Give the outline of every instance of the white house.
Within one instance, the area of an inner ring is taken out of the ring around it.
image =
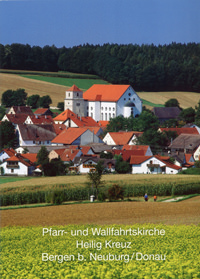
[[[29,162],[23,158],[18,154],[7,159],[0,165],[3,169],[3,173],[7,175],[25,176],[31,175],[34,169],[35,169],[34,165]]]
[[[83,93],[78,87],[74,85],[66,92],[65,101],[65,110],[69,109],[80,116],[88,116],[92,117],[96,121],[108,121],[112,118],[122,115],[126,117],[133,115],[134,117],[138,115],[142,112],[142,102],[137,94],[130,85],[111,85],[113,84],[103,85],[96,84]]]
[[[137,138],[143,134],[143,132],[132,131],[128,131],[126,132],[108,132],[103,139],[104,142],[108,145],[135,145],[137,142]]]
[[[162,174],[177,174],[181,169],[182,168],[169,162],[169,157],[163,157],[155,155],[156,156],[131,156],[130,164],[132,165],[132,174]]]

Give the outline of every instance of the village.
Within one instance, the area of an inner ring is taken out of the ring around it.
[[[125,118],[132,117],[134,118],[139,116],[143,111],[142,101],[134,90],[130,85],[105,85],[95,84],[84,93],[75,85],[65,92],[64,107],[64,111],[53,118],[53,114],[50,108],[38,108],[34,113],[29,106],[14,106],[8,109],[1,122],[8,121],[14,125],[18,140],[16,148],[3,148],[0,152],[0,161],[1,175],[18,176],[39,176],[43,174],[42,168],[38,161],[38,154],[42,147],[48,151],[48,162],[59,158],[65,166],[65,170],[64,174],[86,174],[94,170],[97,163],[102,159],[105,173],[116,173],[116,162],[120,155],[122,161],[126,162],[129,167],[127,172],[134,174],[176,174],[183,170],[194,167],[195,161],[199,161],[200,151],[200,128],[193,124],[188,124],[180,128],[159,128],[160,133],[168,131],[176,132],[177,137],[166,145],[163,149],[165,152],[156,153],[152,151],[150,145],[144,145],[138,144],[138,139],[142,136],[143,132],[139,131],[131,131],[105,132],[110,120],[121,115]],[[160,123],[170,119],[177,119],[181,111],[178,107],[157,107],[152,109],[152,113],[159,119]]]

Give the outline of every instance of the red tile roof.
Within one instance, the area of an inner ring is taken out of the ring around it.
[[[198,130],[194,127],[192,128],[160,128],[161,133],[162,132],[167,131],[165,132],[169,131],[173,131],[177,133],[177,135],[184,134],[182,133],[187,134],[192,134],[199,135]]]
[[[128,144],[132,137],[135,135],[136,137],[141,135],[144,133],[142,132],[133,131],[129,131],[127,132],[111,132],[109,133],[116,145],[124,145]]]
[[[102,84],[95,84],[87,90],[83,95],[83,97],[85,100],[94,101],[107,101],[114,102],[118,101],[125,92],[130,86],[131,85],[114,85],[110,84],[106,85]]]
[[[73,91],[78,92],[76,91],[82,92],[76,85],[74,85],[69,89],[66,91],[72,91],[75,92]]]
[[[135,155],[133,156],[145,156],[145,151],[143,150],[113,150],[114,155],[121,155],[124,161],[129,161],[131,157],[131,156]]]
[[[2,150],[6,153],[8,153],[6,154],[10,157],[16,154],[16,151],[12,148],[6,148]]]
[[[34,113],[34,114],[38,114],[41,115],[46,113],[49,109],[50,108],[38,108]]]
[[[106,127],[109,123],[109,121],[105,121],[101,120],[102,121],[98,121],[99,126],[103,128],[104,127]]]
[[[76,116],[77,115],[70,110],[68,109],[66,110],[65,111],[61,113],[53,119],[55,120],[53,121],[63,121],[64,122],[65,121],[72,116]]]
[[[53,118],[49,115],[43,115],[37,116],[33,115],[35,116],[29,116],[31,119],[34,125],[35,124],[54,124],[54,122]]]
[[[13,123],[14,124],[23,124],[27,118],[27,114],[6,114],[6,116],[9,122]]]
[[[30,107],[28,106],[12,106],[11,108],[13,109],[16,114],[20,114],[33,115],[33,113]]]
[[[89,129],[86,128],[69,128],[67,129],[62,132],[56,137],[52,140],[52,143],[70,144],[72,143],[84,133]]]
[[[29,160],[32,164],[33,163],[37,162],[37,153],[28,153],[24,154],[21,154],[22,157]]]
[[[140,151],[142,151],[140,150],[145,151],[145,153],[146,153],[149,147],[148,145],[130,145],[126,144],[128,145],[124,145],[122,149],[125,150],[129,150]]]
[[[6,160],[6,161],[13,162],[20,162],[27,166],[27,167],[31,166],[31,164],[24,160],[24,158],[20,155],[16,155],[15,157],[15,155],[7,159]]]
[[[53,125],[56,135],[58,135],[64,130],[66,130],[66,126],[63,124],[53,124]]]

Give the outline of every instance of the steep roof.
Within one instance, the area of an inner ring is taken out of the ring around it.
[[[21,154],[22,157],[29,160],[32,164],[33,163],[37,162],[37,153],[28,153],[24,154]]]
[[[83,127],[87,126],[88,127],[92,127],[99,126],[97,122],[91,117],[87,116],[88,117],[80,117],[76,114],[71,111],[71,110],[68,109],[66,110],[54,118],[54,121],[60,121],[64,122],[68,120],[69,119],[75,123],[78,127]]]
[[[125,144],[127,145],[124,145],[122,149],[125,150],[129,150],[140,151],[142,151],[140,150],[145,151],[145,153],[146,153],[149,147],[149,145],[131,145]]]
[[[6,114],[6,116],[9,122],[13,123],[14,124],[23,124],[27,118],[29,116],[26,114]]]
[[[83,92],[83,97],[85,100],[92,101],[107,101],[114,102],[118,101],[125,92],[130,86],[131,85],[114,85],[110,84],[106,85],[102,84],[94,84],[93,86],[88,89],[84,94]]]
[[[129,161],[131,157],[131,156],[135,155],[136,156],[145,156],[145,151],[143,150],[113,150],[114,155],[121,155],[124,161]]]
[[[69,128],[67,129],[62,132],[56,137],[52,140],[52,143],[59,143],[66,144],[70,144],[72,143],[84,133],[89,129],[86,128]]]
[[[144,133],[142,132],[132,131],[128,131],[126,132],[109,132],[109,133],[116,145],[124,145],[128,144],[132,137],[135,135],[136,137],[141,135]]]
[[[153,157],[154,156],[136,156],[132,155],[130,160],[130,164],[134,164],[135,165],[140,164]]]
[[[79,153],[80,149],[71,149],[67,148],[69,149],[58,149],[54,151],[59,155],[61,160],[65,162],[68,162],[74,160],[74,159],[78,153]]]
[[[36,115],[43,115],[48,114],[53,115],[52,111],[48,108],[39,108],[33,113]]]
[[[79,92],[83,92],[75,85],[74,85],[67,90],[68,91]]]
[[[179,115],[181,111],[178,107],[154,107],[152,110],[153,113],[160,119],[174,119],[178,118]]]
[[[7,153],[8,156],[11,157],[16,154],[16,151],[12,148],[6,148],[2,150],[6,153]]]
[[[65,111],[61,113],[53,119],[55,120],[53,121],[63,121],[63,122],[67,120],[68,118],[72,116],[76,116],[77,115],[70,110],[69,109],[65,110]]]
[[[12,106],[11,108],[13,109],[16,114],[27,114],[25,115],[29,114],[27,115],[33,115],[33,113],[30,107],[28,106]]]
[[[29,141],[27,140],[44,141],[50,141],[56,137],[56,134],[54,130],[53,125],[49,124],[38,125],[32,124],[27,124],[29,125],[23,124],[19,124],[18,127],[23,140]]]
[[[57,135],[61,133],[62,131],[66,129],[66,126],[63,124],[53,124],[54,130],[56,134]]]
[[[187,149],[192,151],[197,147],[200,145],[200,135],[185,134],[181,134],[170,144],[169,148],[174,149]]]
[[[52,124],[54,123],[53,118],[49,115],[41,115],[39,116],[33,115],[28,117],[32,118],[31,119],[34,125],[35,124]]]
[[[6,163],[7,161],[10,162],[20,162],[28,167],[32,166],[30,165],[32,164],[28,162],[20,155],[16,155],[15,157],[15,155],[11,157],[7,159],[6,158]]]
[[[165,132],[172,131],[173,131],[177,133],[177,135],[184,134],[194,134],[198,135],[199,134],[197,129],[195,128],[187,128],[181,127],[183,128],[160,128],[158,129],[162,132],[167,131]]]

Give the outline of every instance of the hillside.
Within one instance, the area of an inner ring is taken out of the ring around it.
[[[0,92],[0,99],[3,92],[9,89],[15,90],[19,88],[24,88],[28,94],[28,96],[35,94],[39,94],[41,96],[49,95],[53,101],[52,106],[56,106],[58,102],[64,101],[65,91],[75,83],[78,86],[84,91],[95,83],[102,83],[102,80],[88,80],[87,85],[86,84],[87,79],[81,80],[76,79],[54,78],[44,77],[40,78],[33,76],[30,78],[20,76],[20,75],[0,73],[0,85],[1,83]],[[147,108],[151,108],[156,105],[164,105],[165,102],[171,98],[176,98],[179,102],[182,108],[195,107],[200,99],[200,94],[191,92],[137,92],[141,99],[145,100],[144,104]],[[64,84],[67,84],[63,86],[63,80],[65,80]],[[44,80],[38,80],[42,78]]]

